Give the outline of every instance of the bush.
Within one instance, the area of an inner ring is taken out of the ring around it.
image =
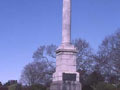
[[[21,84],[15,84],[11,85],[7,88],[10,88],[7,90],[22,90],[22,88]]]
[[[14,85],[10,85],[8,88],[8,90],[16,90],[16,84],[12,84]]]
[[[86,85],[82,87],[82,90],[93,90],[93,88],[91,86],[87,85]]]
[[[97,85],[95,90],[116,90],[116,87],[111,84],[106,83],[102,82],[101,83],[97,83],[99,84]]]
[[[22,85],[21,84],[17,84],[16,86],[16,90],[22,90]]]
[[[120,83],[117,87],[117,90],[120,90]]]
[[[37,85],[33,85],[29,87],[29,90],[46,90],[46,87],[42,85],[38,84]]]
[[[8,88],[6,87],[0,87],[0,90],[8,90]]]

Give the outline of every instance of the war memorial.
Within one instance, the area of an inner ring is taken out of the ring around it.
[[[71,0],[63,0],[63,5],[62,22],[62,42],[61,44],[56,51],[56,70],[54,74],[53,73],[53,78],[52,83],[50,89],[51,90],[81,90],[81,84],[79,80],[80,75],[78,74],[80,73],[76,72],[76,58],[77,50],[74,46],[74,45],[71,44]]]

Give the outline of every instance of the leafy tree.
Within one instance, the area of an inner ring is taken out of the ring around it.
[[[11,85],[9,81],[7,82],[2,86],[5,86],[6,87]]]

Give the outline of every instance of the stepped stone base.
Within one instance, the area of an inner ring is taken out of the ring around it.
[[[63,81],[65,82],[61,81],[56,81],[52,83],[50,89],[51,90],[81,90],[81,86],[80,82],[74,81]]]

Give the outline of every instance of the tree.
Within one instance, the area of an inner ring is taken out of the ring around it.
[[[93,55],[94,55],[90,46],[89,43],[84,40],[83,40],[79,38],[80,39],[77,39],[73,40],[73,43],[75,47],[76,47],[78,51],[77,56],[77,70],[80,74],[80,80],[84,86],[85,84],[86,86],[87,80],[87,78],[92,71],[93,73],[93,62],[94,64],[93,59]]]
[[[0,88],[2,86],[2,82],[0,82]]]
[[[120,78],[120,30],[117,31],[117,32],[105,38],[99,48],[99,50],[97,56],[96,63],[96,67],[99,67],[99,71],[105,75],[107,81],[113,83],[118,83]],[[113,79],[114,77],[114,81]]]
[[[46,84],[49,80],[50,82],[51,74],[51,70],[48,68],[48,64],[44,61],[38,61],[40,62],[36,61],[37,62],[33,61],[35,62],[30,63],[27,65],[25,67],[23,71],[21,76],[21,80],[20,81],[25,84],[29,85],[29,86],[37,84]]]
[[[80,39],[73,40],[73,43],[75,47],[76,47],[78,52],[77,55],[77,69],[80,70],[86,70],[90,71],[90,70],[92,66],[91,67],[92,59],[92,54],[93,56],[92,49],[90,47],[89,43],[84,40],[83,40],[79,38]]]
[[[24,70],[23,71],[21,76],[21,80],[19,81],[24,82],[25,82],[25,84],[29,85],[40,84],[44,84],[49,85],[50,81],[51,83],[51,78],[53,73],[55,70],[55,51],[57,47],[56,45],[52,45],[44,46],[45,45],[41,46],[34,52],[33,57],[34,61],[31,63],[25,66]]]
[[[52,44],[50,45],[44,46],[46,45],[41,46],[33,53],[33,57],[34,61],[46,61],[46,62],[49,66],[50,69],[51,67],[54,71],[55,69],[56,55],[55,50],[56,52],[57,46]]]
[[[2,86],[5,86],[6,87],[11,85],[9,81],[7,82]]]
[[[17,80],[10,80],[3,85],[4,86],[6,87],[12,85],[17,84]]]

